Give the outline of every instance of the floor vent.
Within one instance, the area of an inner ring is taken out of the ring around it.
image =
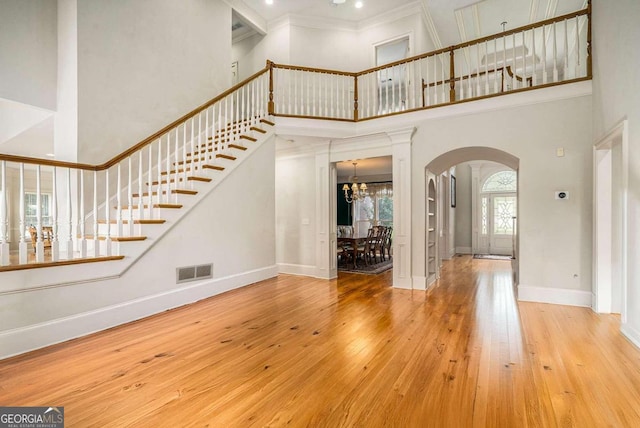
[[[213,264],[207,264],[203,265],[176,268],[176,283],[181,283],[211,278],[213,277]]]

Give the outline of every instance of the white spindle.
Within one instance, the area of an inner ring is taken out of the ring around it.
[[[26,225],[25,211],[24,207],[25,203],[24,188],[25,175],[24,171],[24,164],[20,162],[19,173],[19,238],[19,264],[27,264],[28,249],[28,245],[25,239]]]
[[[180,180],[180,166],[178,162],[179,152],[179,127],[176,127],[175,132],[174,157],[174,174],[175,188],[179,188],[178,184]],[[207,135],[209,135],[208,128],[208,110],[209,109],[205,110],[207,118]],[[177,203],[178,196],[177,192],[174,196],[173,201],[175,203]],[[188,165],[183,165],[182,168],[186,171]],[[206,146],[208,146],[208,137],[206,140]],[[205,154],[207,153],[205,148]]]
[[[512,74],[511,78],[512,82],[512,87],[511,85],[512,90],[517,89],[519,86],[517,78],[517,59],[516,54],[517,56],[516,47],[516,36],[514,32],[512,35]],[[523,48],[523,54],[524,52],[524,46]]]
[[[143,189],[143,157],[144,149],[141,149],[139,153],[138,162],[138,218],[142,221],[145,217]],[[131,222],[133,221],[132,217],[128,218]],[[149,149],[152,145],[148,145]],[[133,204],[131,200],[130,205]]]
[[[167,133],[166,156],[165,160],[166,176],[165,174],[166,182],[164,199],[166,203],[170,203],[171,187],[171,177],[172,179],[171,170],[171,155],[170,157],[171,149],[171,136],[170,132]],[[174,186],[177,186],[177,183],[174,183]],[[199,137],[199,143],[201,138]],[[201,147],[201,144],[198,145]]]
[[[568,40],[569,36],[568,27],[568,20],[565,19],[564,22],[564,73],[563,80],[568,80],[569,78],[569,55]]]
[[[110,203],[110,169],[105,170],[105,215],[106,219],[105,219],[107,227],[106,226],[105,247],[105,253],[107,256],[111,256],[111,221],[110,212],[111,208]],[[118,163],[117,168],[117,181],[120,182],[120,163]],[[119,186],[117,192],[120,198],[120,191]],[[98,217],[96,214],[96,222]],[[97,231],[96,234],[97,237]]]
[[[147,178],[148,182],[147,187],[147,204],[148,214],[147,218],[152,220],[153,216],[153,156],[153,143],[150,143],[148,151],[148,161]]]
[[[480,70],[481,58],[480,49],[481,45],[479,44],[477,45],[476,46],[476,58],[477,62],[476,73],[476,90],[477,96],[481,96],[481,83]]]
[[[157,204],[162,204],[162,193],[163,189],[162,178],[162,138],[158,138],[157,161],[157,166],[156,164],[157,172],[157,181],[158,183],[156,187],[156,196]]]
[[[182,177],[185,184],[187,183],[187,168],[189,165],[187,161],[187,121],[183,125],[183,134],[182,157],[182,161],[183,173]],[[215,145],[215,131],[212,131],[212,137],[213,135],[212,144],[212,149]]]
[[[68,220],[67,225],[68,229],[66,247],[66,257],[69,261],[74,258],[73,243],[73,219],[72,215],[71,182],[71,169],[69,168],[67,169],[66,190],[66,199]]]
[[[536,59],[536,54],[535,33],[535,28],[531,28],[532,40],[532,86],[536,86],[537,84],[537,80]]]
[[[128,176],[127,195],[128,217],[128,235],[133,236],[134,229],[133,210],[133,161],[132,156],[128,156]],[[144,203],[140,197],[137,205],[141,205]],[[118,236],[122,236],[119,228]],[[140,150],[140,155],[142,152]],[[119,216],[122,218],[122,215]]]
[[[485,41],[484,49],[485,69],[484,67],[485,81],[485,95],[487,95],[490,93],[489,82],[488,61],[488,41]]]
[[[575,38],[576,36],[574,47],[575,45],[575,72],[573,77],[576,78],[580,76],[580,66],[581,62],[580,55],[580,44],[579,27],[580,29],[579,22],[579,16],[575,16]]]
[[[122,213],[123,209],[121,195],[122,195],[121,188],[122,185],[121,180],[121,164],[118,162],[116,170],[116,236],[120,237],[123,236],[123,218]],[[109,200],[108,183],[107,188],[106,219],[107,225],[106,229],[109,230],[111,229],[111,225],[109,221],[109,217],[110,207]],[[128,205],[127,210],[131,213],[131,201],[128,197]],[[131,187],[131,183],[129,181],[128,189],[132,188]],[[130,176],[130,170],[129,172],[129,178]],[[131,217],[129,214],[129,220]]]
[[[557,82],[559,77],[558,75],[557,58],[557,23],[554,23],[553,26],[553,82]]]
[[[441,68],[441,80],[442,86],[441,84],[442,94],[442,103],[446,103],[447,98],[446,96],[447,90],[447,86],[445,83],[445,66],[446,62],[444,60],[444,54],[440,54]]]
[[[42,204],[41,187],[41,165],[38,164],[36,167],[36,228],[37,232],[36,253],[36,262],[44,262],[44,246],[42,225],[42,212],[41,208]]]
[[[546,46],[547,42],[546,29],[546,25],[543,25],[542,28],[542,83],[546,85],[548,77],[546,63],[547,65],[547,51]]]
[[[0,161],[0,181],[2,192],[0,200],[0,265],[5,266],[10,264],[10,256],[8,232],[8,201],[6,179],[6,161]]]
[[[507,65],[506,60],[506,37],[504,34],[502,38],[503,44],[503,58],[502,67],[503,65],[502,73],[502,77],[501,81],[502,91],[504,92],[506,88],[504,87],[506,78],[505,74]]]
[[[52,207],[51,205],[52,213],[52,237],[50,237],[51,241],[51,251],[52,261],[56,262],[60,260],[59,253],[58,224],[58,210],[57,187],[57,171],[56,167],[53,167],[52,176]]]
[[[497,38],[495,38],[494,41],[494,59],[493,64],[494,62],[493,76],[494,88],[493,93],[498,93],[499,90],[497,76],[498,76],[497,71],[497,60],[498,62],[497,53]]]
[[[93,228],[94,254],[93,252],[94,257],[98,257],[100,255],[98,235],[98,200],[97,175],[97,171],[94,171],[93,180]]]
[[[80,193],[79,216],[78,220],[80,232],[79,251],[81,258],[87,258],[87,242],[86,235],[85,200],[84,171],[80,169],[79,173],[80,177]]]

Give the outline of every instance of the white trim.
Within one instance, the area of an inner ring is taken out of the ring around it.
[[[159,313],[204,299],[260,281],[275,277],[278,273],[278,265],[273,265],[262,268],[224,277],[197,283],[188,286],[110,306],[58,319],[5,331],[0,334],[0,359],[16,355],[97,332]]]
[[[278,263],[278,272],[282,274],[287,274],[299,276],[305,276],[310,277],[317,278],[316,271],[317,273],[317,267],[313,265],[290,264],[288,263]]]
[[[472,250],[471,247],[455,247],[456,254],[472,254]]]
[[[620,331],[630,342],[638,348],[640,348],[640,331],[631,326],[627,323],[621,325]]]
[[[592,307],[592,295],[591,291],[565,289],[542,287],[538,287],[518,285],[518,301],[524,301],[564,305],[586,307]]]

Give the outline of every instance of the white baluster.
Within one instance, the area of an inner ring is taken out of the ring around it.
[[[138,162],[138,218],[141,220],[145,219],[144,201],[143,188],[143,157],[144,149],[141,149],[139,153]],[[148,145],[150,151],[151,144]],[[130,216],[130,222],[132,219]]]
[[[445,103],[447,98],[447,86],[445,83],[445,78],[446,80],[445,73],[445,68],[447,67],[444,65],[449,63],[444,61],[444,54],[440,54],[441,68],[441,78],[442,86],[441,84],[442,94],[442,102]]]
[[[536,49],[535,38],[536,40],[535,33],[535,28],[531,28],[532,40],[532,86],[536,86],[537,84],[537,79],[536,60]]]
[[[157,178],[158,184],[156,187],[156,200],[158,205],[162,203],[162,194],[163,190],[162,177],[162,136],[158,139],[157,162]]]
[[[553,82],[557,82],[559,78],[558,74],[557,59],[557,23],[554,23],[553,26]]]
[[[178,161],[179,155],[179,126],[175,128],[175,133],[174,156],[174,167],[175,171],[174,175],[175,187],[176,189],[182,186],[177,185],[180,181],[180,166]],[[173,202],[176,203],[178,202],[178,194],[176,193],[173,198]],[[186,171],[188,165],[182,165],[182,168]],[[208,140],[207,138],[205,146],[209,145],[208,144]],[[207,112],[207,123],[208,121],[208,114]],[[207,135],[209,134],[207,130]],[[208,109],[206,111],[208,112]],[[208,131],[208,125],[207,128]],[[205,151],[206,154],[206,148]]]
[[[187,167],[190,165],[187,161],[187,122],[183,123],[183,134],[182,157],[182,161],[183,173],[182,178],[186,188],[187,178]],[[214,140],[215,138],[215,130],[212,133]],[[212,140],[212,148],[215,142],[216,141]]]
[[[574,78],[578,78],[580,75],[580,66],[581,62],[580,55],[580,44],[579,27],[580,29],[579,22],[579,16],[575,16],[575,38],[576,36],[574,47],[575,45],[575,69]]]
[[[493,75],[493,79],[494,85],[493,92],[494,94],[498,93],[499,90],[497,76],[497,60],[498,62],[497,53],[497,38],[495,38],[494,41],[494,59],[493,63],[494,63]]]
[[[148,182],[147,187],[147,199],[148,203],[147,204],[148,214],[147,218],[152,220],[153,216],[153,171],[153,143],[150,143],[148,153],[148,165],[147,178]]]
[[[24,176],[24,164],[20,162],[19,173],[19,193],[20,191],[19,200],[19,237],[20,235],[19,244],[19,264],[26,264],[28,260],[28,245],[25,239],[26,227],[26,222],[24,206],[25,205],[24,186],[25,179]],[[4,184],[3,187],[4,190]]]
[[[569,56],[568,39],[569,35],[568,28],[568,20],[564,19],[564,57],[565,55],[564,64],[564,72],[563,81],[565,81],[569,79],[570,78],[569,73]]]
[[[512,90],[517,88],[519,87],[517,78],[516,77],[517,73],[516,62],[516,37],[514,32],[512,35],[512,77],[511,75],[512,83]],[[524,46],[523,48],[523,53],[524,51]]]
[[[10,250],[8,234],[8,195],[6,175],[6,161],[2,160],[0,163],[0,181],[2,191],[0,201],[0,266],[8,266],[10,263]]]
[[[171,135],[169,131],[166,135],[167,135],[166,153],[165,164],[166,174],[165,176],[166,180],[166,184],[164,194],[164,198],[163,198],[166,203],[170,203],[171,189],[172,186],[171,183],[172,176],[171,171]],[[177,186],[177,183],[174,183],[173,187]],[[200,136],[199,139],[200,142]]]
[[[52,176],[52,207],[51,205],[52,213],[52,237],[50,237],[51,241],[51,251],[52,261],[55,262],[59,261],[59,250],[58,227],[58,210],[57,187],[57,171],[56,167],[53,167]]]
[[[81,258],[86,258],[88,253],[87,252],[86,225],[85,211],[84,184],[84,171],[79,169],[80,179],[80,193],[79,216],[78,220],[80,232],[79,251]]]
[[[42,212],[41,207],[42,207],[41,184],[41,165],[38,164],[36,167],[36,228],[37,232],[36,253],[36,262],[44,262],[44,247],[42,223]]]
[[[507,65],[506,60],[506,36],[503,35],[502,42],[503,40],[503,64],[502,77],[501,81],[502,91],[505,92],[506,90],[505,85],[506,75],[506,69]]]
[[[546,67],[547,61],[547,51],[546,46],[547,42],[546,29],[546,25],[543,25],[542,28],[542,83],[545,84],[548,82],[547,65]]]
[[[476,46],[476,57],[477,61],[476,74],[476,90],[477,96],[481,96],[481,83],[480,70],[481,58],[480,49],[481,45],[479,44],[477,45]]]
[[[485,95],[487,95],[490,93],[489,84],[488,60],[488,41],[485,41],[485,47],[484,51],[485,57],[485,67],[484,71],[485,75]]]
[[[71,170],[69,167],[67,170],[66,190],[66,197],[68,220],[68,224],[67,222],[68,229],[66,247],[66,258],[71,261],[74,257],[73,244],[73,223],[72,208],[71,175]]]
[[[110,203],[110,169],[107,169],[105,173],[105,221],[107,226],[106,230],[105,245],[105,254],[110,257],[112,253],[111,244],[111,223],[110,212],[111,208]],[[118,175],[117,179],[119,182],[120,170],[120,163],[118,163]],[[118,199],[120,196],[120,190],[118,185]],[[96,227],[96,237],[98,233],[98,229]],[[96,214],[96,225],[98,220]]]
[[[121,164],[118,162],[116,170],[116,235],[119,237],[123,236],[123,218],[122,213],[123,209],[121,197]],[[107,183],[107,190],[106,217],[107,230],[111,230],[111,225],[109,217],[110,209],[108,186]],[[132,199],[128,198],[129,202],[127,209],[130,214],[131,212],[131,200]],[[131,216],[129,213],[129,218],[131,221]],[[130,190],[130,182],[128,187]],[[130,170],[129,172],[129,178],[130,176]]]
[[[430,94],[430,90],[429,83],[430,85],[429,66],[429,61],[430,57],[426,57],[428,58],[425,58],[425,81],[427,86],[421,90],[426,91],[426,99],[425,106],[429,106],[431,105]]]
[[[128,156],[128,182],[127,189],[128,221],[128,230],[127,234],[130,236],[134,235],[133,203],[133,161],[132,156]],[[139,198],[138,205],[143,205],[143,201],[142,198]],[[119,228],[118,236],[122,236]],[[120,213],[119,217],[122,219],[122,215]],[[142,151],[140,149],[139,154],[141,155]],[[138,210],[140,209],[138,206]]]

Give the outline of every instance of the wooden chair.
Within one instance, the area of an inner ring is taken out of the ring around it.
[[[389,260],[392,258],[391,250],[392,248],[392,238],[393,228],[391,227],[387,227],[387,231],[383,247],[384,247],[384,251],[386,254]]]
[[[359,245],[357,249],[357,258],[360,258],[362,255],[362,258],[365,262],[366,265],[368,265],[372,257],[373,251],[375,244],[375,231],[373,227],[368,230],[368,235],[366,240],[365,240],[364,244]],[[375,256],[374,261],[375,263]]]
[[[43,241],[45,252],[47,249],[51,250],[51,243],[53,239],[53,228],[49,226],[42,226],[42,243]],[[34,254],[37,250],[37,243],[38,239],[37,228],[33,226],[29,226],[29,231],[34,252]]]

